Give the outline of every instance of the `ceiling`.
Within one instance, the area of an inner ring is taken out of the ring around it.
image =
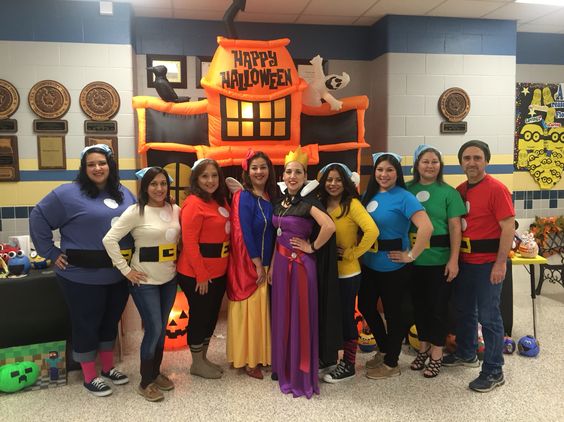
[[[560,6],[537,5],[517,3],[512,0],[246,0],[246,10],[238,14],[235,21],[247,22],[369,26],[387,14],[513,20],[517,21],[517,31],[522,32],[564,33],[564,0],[560,1]],[[131,3],[136,17],[156,17],[180,19],[211,20],[221,20],[225,12],[232,2],[231,0],[114,0],[114,2]]]

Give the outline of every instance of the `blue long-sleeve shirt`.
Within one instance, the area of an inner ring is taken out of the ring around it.
[[[84,194],[77,183],[61,185],[46,196],[35,206],[30,215],[30,234],[35,247],[39,254],[54,261],[68,249],[93,250],[105,251],[102,240],[111,226],[113,219],[117,219],[125,209],[136,202],[135,198],[129,190],[122,186],[120,188],[124,196],[123,202],[119,204],[109,196],[107,192],[102,192],[95,198],[91,198]],[[86,268],[69,265],[66,269],[62,270],[55,266],[55,272],[61,276],[71,281],[84,284],[112,284],[123,278],[122,274],[115,268]],[[128,234],[120,243],[122,249],[133,248],[133,239]],[[52,233],[54,229],[59,229],[61,237],[61,245],[58,249],[54,243]]]
[[[244,240],[250,258],[261,257],[263,266],[269,266],[272,255],[274,243],[274,228],[271,223],[273,208],[271,203],[254,195],[250,192],[245,190],[241,193],[239,207],[239,217]]]

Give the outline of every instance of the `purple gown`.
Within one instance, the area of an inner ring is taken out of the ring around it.
[[[272,344],[272,371],[278,375],[280,388],[283,393],[292,393],[294,397],[306,396],[309,400],[314,393],[319,395],[318,374],[319,359],[318,340],[318,305],[317,276],[315,256],[293,250],[289,242],[291,237],[309,238],[314,224],[309,212],[310,207],[302,201],[286,214],[280,217],[285,210],[278,205],[273,218],[273,224],[275,228],[281,227],[282,235],[277,237],[274,254],[272,289],[272,316],[271,320]],[[297,254],[292,258],[292,252]]]

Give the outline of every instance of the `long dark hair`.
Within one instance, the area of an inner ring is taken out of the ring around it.
[[[362,204],[367,205],[377,192],[379,192],[380,187],[375,177],[375,172],[376,168],[380,163],[384,161],[388,161],[394,168],[396,170],[397,176],[396,186],[400,186],[401,188],[406,189],[404,177],[401,165],[399,161],[392,155],[388,154],[382,154],[376,161],[373,166],[372,173],[370,180],[368,184],[367,189],[362,199]]]
[[[348,175],[346,174],[344,169],[339,164],[333,164],[327,168],[320,179],[319,194],[320,199],[325,208],[327,208],[328,200],[330,195],[328,193],[325,187],[329,173],[333,170],[337,171],[342,181],[344,190],[340,199],[341,213],[337,218],[339,218],[348,215],[351,203],[354,198],[358,199],[359,197],[356,187]]]
[[[148,188],[150,184],[153,180],[158,174],[163,174],[167,183],[167,193],[165,199],[165,203],[172,204],[170,193],[170,181],[169,176],[166,170],[160,167],[150,167],[145,173],[141,181],[138,197],[139,214],[144,216],[144,209],[149,201]]]
[[[437,184],[443,184],[444,182],[443,174],[444,164],[442,157],[439,151],[434,148],[430,147],[423,150],[418,156],[413,166],[413,178],[411,184],[415,184],[419,182],[421,178],[420,171],[419,173],[418,166],[421,158],[425,153],[430,152],[434,153],[437,157],[440,163],[440,168],[439,172],[437,176]]]
[[[222,170],[216,161],[212,159],[203,159],[192,172],[190,178],[189,194],[193,194],[204,200],[205,202],[209,202],[212,199],[222,206],[226,204],[227,194],[227,190]],[[200,188],[198,184],[198,177],[204,172],[208,165],[212,165],[216,170],[218,174],[219,182],[218,187],[215,192],[211,195]]]
[[[79,184],[81,191],[90,198],[97,198],[100,192],[99,188],[96,185],[88,176],[86,170],[87,167],[86,162],[88,156],[93,153],[99,153],[105,156],[109,169],[109,175],[107,180],[105,189],[111,198],[115,200],[119,205],[124,201],[123,193],[120,189],[120,181],[116,163],[112,153],[108,153],[100,148],[91,148],[81,157],[79,172],[74,181]]]
[[[265,187],[265,191],[269,197],[270,201],[274,201],[278,191],[276,181],[275,169],[269,157],[265,153],[261,151],[256,151],[247,161],[247,171],[243,170],[242,175],[242,179],[244,188],[252,192],[253,188],[252,183],[250,179],[249,172],[252,162],[257,159],[261,158],[265,160],[267,165],[269,174]]]

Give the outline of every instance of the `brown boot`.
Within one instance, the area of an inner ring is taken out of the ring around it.
[[[192,364],[190,370],[190,374],[202,377],[208,379],[217,379],[223,377],[221,372],[205,362],[203,356],[203,351],[200,350],[199,352],[191,351],[192,357]]]
[[[375,368],[379,366],[383,363],[385,354],[384,354],[379,351],[377,351],[372,359],[366,362],[366,368],[371,369]]]
[[[147,400],[151,402],[155,402],[163,400],[164,396],[154,383],[151,383],[144,388],[139,384],[136,389],[137,393],[144,397]]]
[[[219,365],[208,360],[207,357],[207,353],[209,346],[209,344],[203,346],[203,359],[205,363],[219,371],[223,374],[224,372],[223,368]]]
[[[383,363],[379,366],[371,369],[367,369],[366,373],[366,377],[372,379],[384,379],[392,377],[399,376],[401,373],[399,366],[394,367],[390,367]]]

